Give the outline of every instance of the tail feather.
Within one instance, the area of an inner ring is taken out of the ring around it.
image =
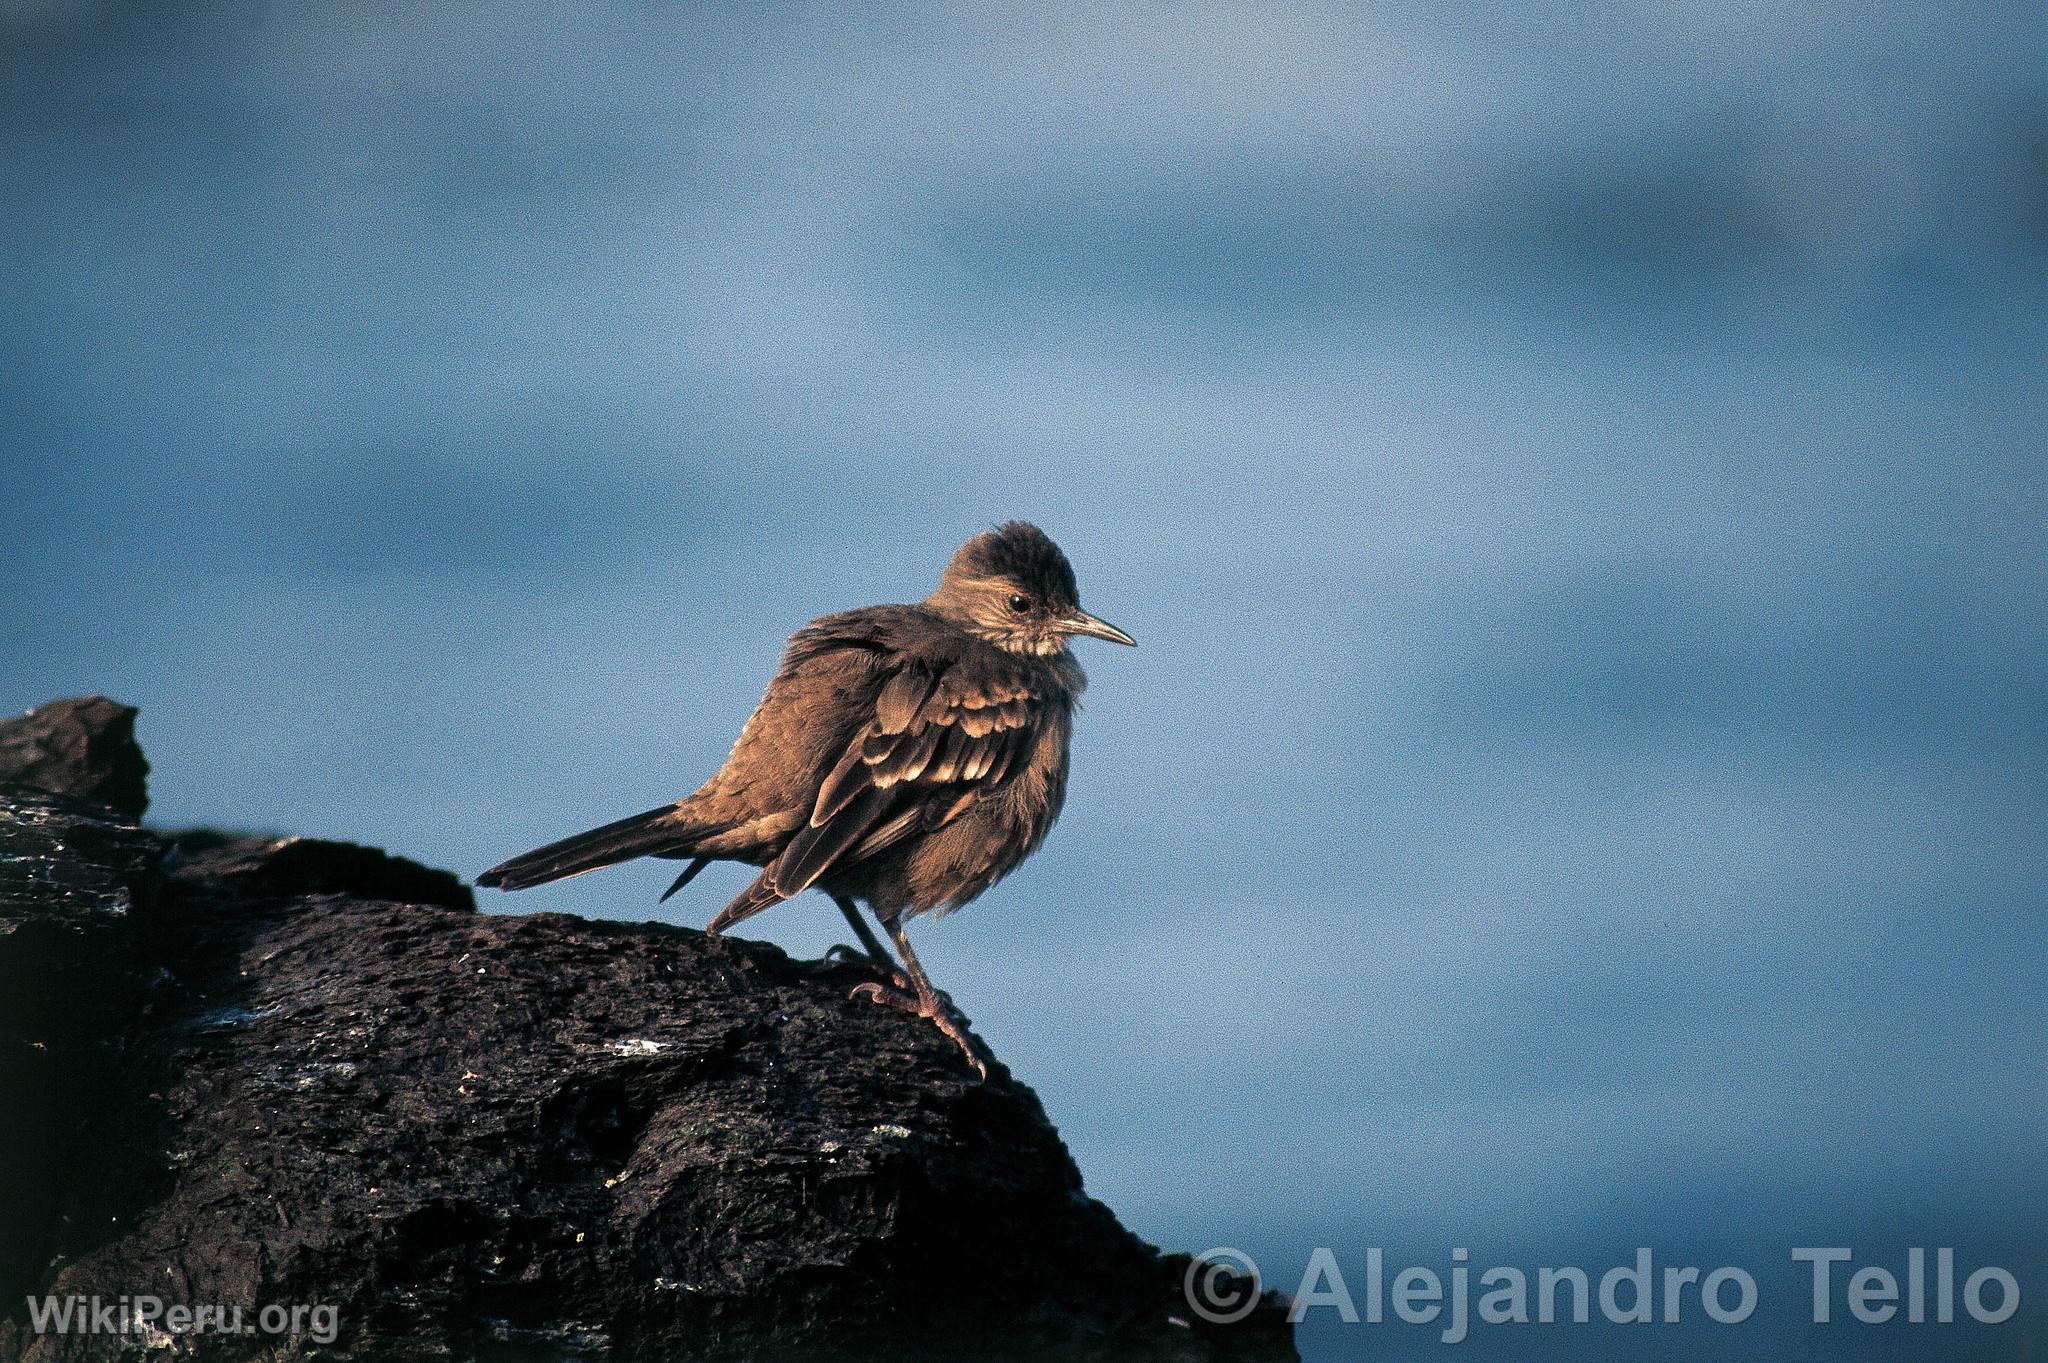
[[[706,856],[696,856],[660,897],[660,901],[664,902],[689,884],[713,859]]]
[[[692,843],[706,831],[679,818],[677,805],[670,804],[562,839],[497,865],[476,878],[478,884],[510,891],[554,881],[644,855],[689,854]]]

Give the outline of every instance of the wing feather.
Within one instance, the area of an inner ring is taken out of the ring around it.
[[[879,693],[876,704],[875,731],[882,736],[900,734],[912,723],[935,688],[937,679],[927,669],[917,666],[907,666],[895,674]]]
[[[872,786],[861,792],[835,816],[821,825],[815,824],[799,830],[769,869],[769,884],[781,898],[792,897],[807,888],[832,867],[840,855],[862,839],[886,815],[889,798],[886,792]]]
[[[903,781],[915,781],[922,778],[949,731],[946,725],[936,721],[925,723],[901,755],[901,760],[887,765],[878,764],[872,775],[877,785],[888,785]]]
[[[868,786],[861,743],[857,740],[842,757],[821,785],[809,823],[812,828],[820,827],[838,814]]]
[[[1002,786],[1011,771],[1024,734],[1039,718],[1038,700],[1027,687],[1014,682],[982,684],[953,671],[935,672],[921,661],[909,661],[877,691],[874,717],[851,741],[822,784],[809,819],[764,873],[767,888],[784,898],[798,893],[835,868],[874,854],[917,829],[941,827]]]

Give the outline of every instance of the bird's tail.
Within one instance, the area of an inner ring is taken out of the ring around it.
[[[670,804],[556,841],[495,866],[478,877],[478,885],[515,890],[550,882],[641,856],[654,855],[689,855],[695,841],[707,831],[683,818],[677,805]]]

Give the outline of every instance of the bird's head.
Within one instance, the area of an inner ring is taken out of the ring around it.
[[[1012,653],[1043,657],[1061,652],[1072,636],[1083,635],[1134,646],[1132,637],[1080,609],[1075,576],[1066,556],[1045,533],[1027,522],[1013,521],[971,538],[957,550],[944,571],[938,589],[924,602],[928,609],[956,621],[971,632]]]

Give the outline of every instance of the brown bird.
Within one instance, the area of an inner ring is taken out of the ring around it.
[[[985,1078],[987,1069],[950,1002],[933,989],[906,937],[905,919],[928,911],[942,915],[975,899],[1039,847],[1062,808],[1067,782],[1072,715],[1086,678],[1066,647],[1079,634],[1134,646],[1130,636],[1080,609],[1074,572],[1062,551],[1035,525],[1014,521],[971,538],[952,556],[935,591],[920,604],[874,606],[820,617],[791,636],[778,671],[721,769],[693,793],[674,803],[543,846],[484,872],[478,884],[516,890],[643,856],[691,860],[662,898],[666,900],[713,860],[737,861],[765,868],[708,926],[713,935],[815,885],[832,896],[876,963],[888,969],[898,988],[865,983],[852,992],[932,1020]],[[854,901],[865,901],[897,946],[901,974],[860,916]]]

